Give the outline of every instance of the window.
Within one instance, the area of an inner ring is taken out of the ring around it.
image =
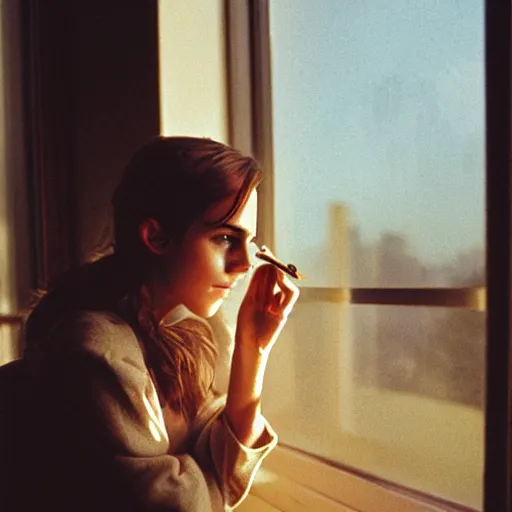
[[[272,137],[258,156],[272,166],[273,180],[268,186],[263,223],[269,243],[282,260],[293,262],[309,279],[303,286],[300,302],[274,352],[268,372],[264,408],[284,445],[422,496],[480,510],[483,502],[485,339],[485,243],[484,2],[355,2],[303,1],[269,1],[270,75],[267,79],[267,123],[256,127],[257,137]]]

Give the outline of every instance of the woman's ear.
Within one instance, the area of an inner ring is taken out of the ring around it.
[[[149,218],[142,221],[139,227],[139,234],[144,244],[152,254],[160,255],[164,253],[169,242],[169,238],[160,225],[155,219]]]

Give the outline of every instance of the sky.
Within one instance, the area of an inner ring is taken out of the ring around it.
[[[325,247],[328,235],[328,204],[335,201],[347,204],[351,225],[357,226],[365,243],[373,243],[387,230],[406,236],[411,251],[427,264],[438,265],[455,260],[460,253],[485,246],[484,139],[484,15],[483,0],[275,0],[270,3],[272,82],[277,250],[281,258],[299,263],[307,256],[306,246]]]

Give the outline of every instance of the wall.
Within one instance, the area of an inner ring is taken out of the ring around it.
[[[71,63],[72,81],[72,105],[73,110],[71,131],[73,135],[72,156],[76,205],[76,243],[78,256],[82,259],[96,249],[100,249],[111,239],[110,198],[114,188],[130,156],[136,148],[159,133],[158,39],[157,32],[157,1],[110,1],[106,3],[100,0],[76,3],[71,19],[72,29],[73,58]]]
[[[159,18],[161,129],[163,135],[184,135],[209,137],[227,143],[228,131],[228,117],[226,84],[227,80],[225,49],[223,0],[189,0],[185,2],[177,0],[158,0]]]
[[[27,299],[30,282],[29,241],[27,236],[28,224],[27,193],[25,174],[21,89],[21,55],[19,41],[20,0],[5,0],[0,3],[0,314],[14,314]],[[0,365],[18,356],[18,348],[16,343],[17,326],[0,325]]]

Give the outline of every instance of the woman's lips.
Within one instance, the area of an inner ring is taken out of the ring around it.
[[[225,296],[229,295],[232,290],[234,286],[235,285],[213,285],[213,287],[211,287],[223,296]]]

